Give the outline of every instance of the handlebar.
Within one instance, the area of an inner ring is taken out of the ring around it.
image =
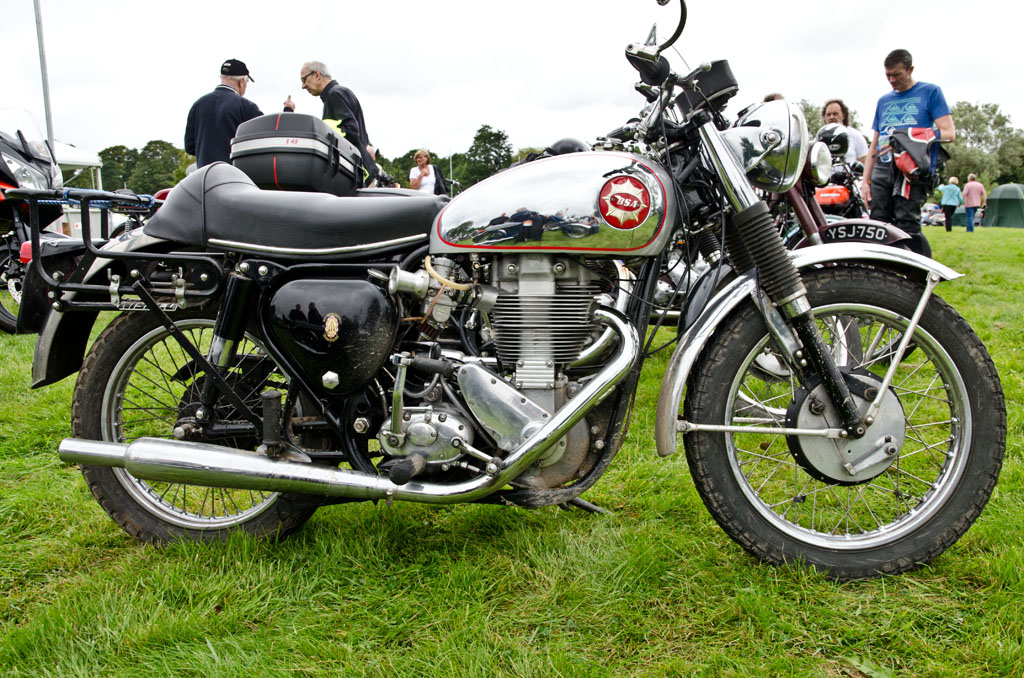
[[[681,35],[686,23],[687,11],[685,0],[680,0],[680,18],[672,35],[667,41],[659,46],[654,45],[654,38],[656,26],[652,30],[647,43],[643,45],[631,44],[626,48],[627,57],[637,70],[644,74],[643,68],[640,64],[641,60],[658,64],[661,60],[660,54],[673,45]],[[663,6],[667,4],[670,0],[657,0],[658,4]]]
[[[670,65],[665,57],[657,56],[653,61],[645,54],[643,49],[631,44],[627,47],[626,54],[627,59],[640,75],[642,82],[648,85],[659,86],[667,79],[671,72]]]
[[[658,53],[662,52],[674,44],[681,35],[686,23],[687,17],[687,9],[685,0],[680,0],[680,19],[674,32],[668,40],[658,48]],[[658,4],[663,6],[668,4],[669,0],[657,0]]]

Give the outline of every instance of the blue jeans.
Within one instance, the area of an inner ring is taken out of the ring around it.
[[[967,232],[974,232],[974,225],[975,215],[977,211],[978,207],[965,207],[966,225]]]

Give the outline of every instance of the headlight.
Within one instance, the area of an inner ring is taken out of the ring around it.
[[[809,167],[810,175],[815,184],[822,186],[826,185],[829,181],[831,176],[833,164],[830,150],[827,144],[821,141],[816,141],[811,146],[809,157]]]
[[[804,166],[808,144],[808,134],[802,110],[783,99],[758,104],[744,112],[733,127],[722,133],[731,150],[743,165],[752,184],[767,191],[777,193],[784,192],[795,184]]]
[[[43,190],[49,188],[46,175],[30,165],[23,162],[5,153],[0,153],[0,156],[10,169],[16,180],[19,188],[38,189]]]

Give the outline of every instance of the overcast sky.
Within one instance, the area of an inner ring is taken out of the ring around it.
[[[246,93],[265,113],[278,111],[289,94],[301,113],[320,115],[322,103],[299,88],[299,66],[310,58],[325,62],[338,82],[353,89],[362,103],[370,139],[390,158],[422,146],[442,155],[466,150],[481,123],[506,131],[513,147],[544,146],[568,135],[590,141],[636,114],[643,101],[631,88],[637,77],[622,56],[626,43],[645,40],[652,23],[658,22],[660,41],[667,37],[679,15],[676,2],[662,8],[653,0],[462,0],[264,1],[39,0],[41,5],[55,137],[92,153],[117,144],[139,148],[154,138],[182,146],[186,115],[194,100],[217,85],[220,62],[230,57],[245,61],[255,79]],[[690,0],[688,24],[677,47],[690,66],[715,59],[728,58],[741,88],[726,112],[731,113],[773,91],[819,104],[831,96],[845,99],[867,132],[877,98],[888,90],[881,61],[889,50],[902,46],[914,54],[916,78],[941,85],[950,104],[960,100],[997,103],[1017,127],[1024,127],[1024,88],[1020,87],[1019,22],[1007,20],[1003,2],[977,1],[823,3],[815,1]],[[0,36],[6,64],[0,107],[21,107],[35,113],[45,134],[33,0],[5,0]],[[688,70],[677,55],[667,54],[676,72]]]

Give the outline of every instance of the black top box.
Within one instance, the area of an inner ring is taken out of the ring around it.
[[[239,125],[231,144],[231,163],[250,177],[257,186],[263,189],[323,192],[339,196],[351,195],[361,186],[363,174],[360,152],[356,147],[317,118],[309,115],[286,112],[257,117]]]

